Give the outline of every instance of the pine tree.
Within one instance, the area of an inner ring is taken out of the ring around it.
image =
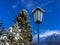
[[[0,21],[0,35],[4,35],[2,34],[5,33],[5,29],[4,29],[2,21]]]
[[[5,41],[4,35],[6,34],[6,30],[4,28],[2,21],[0,21],[0,44],[2,45],[6,42]]]
[[[28,17],[28,14],[27,11],[23,9],[23,10],[20,12],[20,14],[16,17],[16,22],[18,22],[18,26],[21,26],[19,28],[21,28],[22,29],[20,33],[22,33],[21,37],[22,36],[23,40],[22,40],[23,42],[22,43],[24,43],[24,45],[32,45],[31,43],[32,43],[32,29],[31,29],[31,26],[29,25],[29,17]],[[21,42],[21,41],[20,42]]]

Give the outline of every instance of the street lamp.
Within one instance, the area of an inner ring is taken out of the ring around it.
[[[39,34],[39,25],[42,21],[43,17],[42,19],[44,11],[44,10],[38,7],[37,8],[32,11],[32,12],[34,15],[34,20],[37,25],[38,23],[38,31],[37,29],[38,35],[38,45],[40,45]]]

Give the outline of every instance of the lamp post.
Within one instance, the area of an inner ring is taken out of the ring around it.
[[[34,15],[34,20],[38,27],[37,29],[38,35],[37,33],[38,37],[38,45],[40,45],[39,34],[40,30],[39,32],[39,25],[42,21],[44,10],[38,7],[37,8],[32,11],[32,12]]]

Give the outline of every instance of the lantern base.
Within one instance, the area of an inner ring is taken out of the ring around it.
[[[42,23],[41,21],[36,21],[37,24]]]

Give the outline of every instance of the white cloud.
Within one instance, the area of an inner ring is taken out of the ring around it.
[[[40,38],[49,36],[53,34],[60,34],[60,31],[56,31],[52,30],[54,31],[47,31],[42,34],[39,34],[40,36]],[[37,35],[37,34],[36,34],[33,39],[34,41],[37,37],[38,39]]]
[[[16,8],[18,6],[19,2],[18,0],[13,6],[12,4],[12,8]]]
[[[60,31],[48,31],[42,34],[40,34],[40,37],[44,37],[49,36],[55,33],[56,34],[60,34]]]
[[[20,0],[23,5],[24,1],[25,0]]]
[[[54,0],[53,1],[49,0],[51,1],[47,1],[44,3],[40,4],[41,7],[44,7],[54,2]]]
[[[30,9],[33,5],[31,1],[30,3],[29,3],[25,6],[28,6],[26,7]]]
[[[33,0],[20,0],[21,4],[29,10],[32,8],[35,4]]]

